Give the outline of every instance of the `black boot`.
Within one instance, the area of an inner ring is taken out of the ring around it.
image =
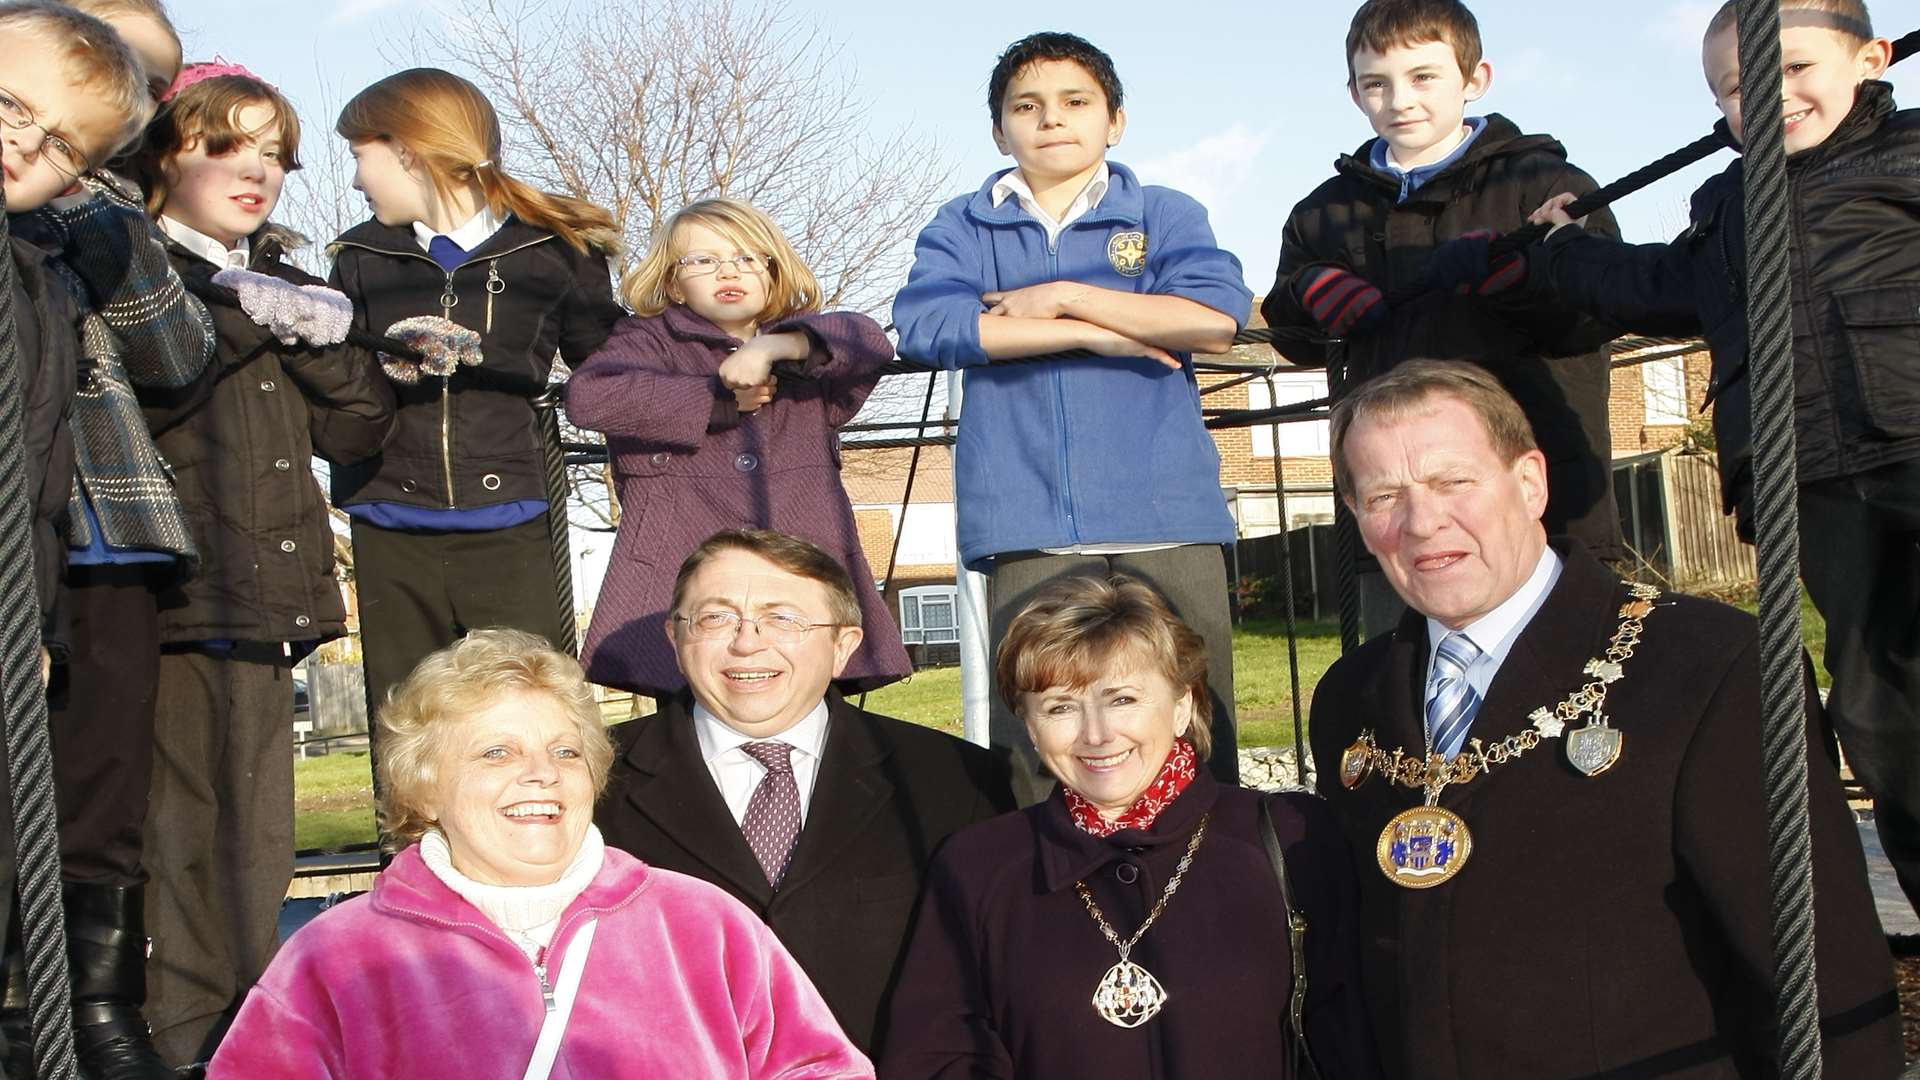
[[[144,934],[142,892],[137,888],[67,882],[63,884],[72,985],[75,1047],[82,1074],[90,1080],[171,1080],[173,1073],[156,1052],[140,1009],[146,998],[145,967],[147,942]]]
[[[0,978],[4,978],[4,987],[0,989],[0,1053],[4,1053],[4,1074],[7,1080],[35,1080],[31,1020],[24,952],[16,908],[5,935],[4,960],[0,970]]]

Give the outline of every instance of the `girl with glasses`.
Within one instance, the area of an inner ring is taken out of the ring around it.
[[[878,324],[861,314],[820,311],[820,287],[807,267],[768,215],[739,200],[709,199],[691,204],[664,221],[648,254],[622,281],[622,295],[634,312],[566,384],[566,408],[575,425],[606,434],[622,512],[614,551],[582,655],[592,681],[664,698],[685,686],[669,639],[661,633],[679,563],[710,534],[727,529],[768,527],[801,536],[834,553],[856,580],[867,635],[841,676],[842,689],[868,689],[905,677],[912,670],[894,621],[874,585],[840,476],[836,431],[858,412],[894,351]],[[788,365],[799,378],[774,379],[774,364]]]

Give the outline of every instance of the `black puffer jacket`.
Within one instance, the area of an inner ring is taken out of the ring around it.
[[[392,389],[369,352],[349,346],[323,348],[282,342],[238,308],[209,303],[217,335],[214,360],[198,380],[179,390],[139,389],[154,442],[175,471],[177,495],[202,558],[198,574],[161,594],[162,641],[178,643],[212,640],[263,642],[325,640],[344,633],[344,608],[334,573],[334,551],[327,504],[309,465],[316,451],[337,467],[376,455],[393,428],[395,405]],[[282,259],[297,239],[272,225],[252,237],[250,269],[300,285],[320,283]],[[217,268],[170,242],[168,256],[190,288],[210,278]]]
[[[1890,84],[1866,82],[1848,116],[1823,144],[1788,157],[1797,474],[1802,483],[1856,474],[1920,454],[1920,110],[1895,111]],[[1736,161],[1693,194],[1690,226],[1671,244],[1627,246],[1568,227],[1533,249],[1529,285],[1638,332],[1666,335],[1704,334],[1713,356],[1710,389],[1726,510],[1740,508],[1743,527],[1750,514],[1752,436],[1745,296],[1743,161]]]
[[[68,420],[76,382],[79,347],[78,312],[65,285],[52,280],[48,252],[16,236],[11,238],[11,251],[0,255],[14,259],[13,304],[19,358],[18,377],[22,404],[20,462],[26,495],[32,509],[33,576],[40,615],[43,642],[56,657],[66,652],[66,631],[56,616],[66,563],[67,497],[74,469],[74,446]]]
[[[605,254],[584,254],[552,234],[511,217],[457,269],[448,273],[423,252],[411,230],[368,221],[347,231],[329,248],[336,260],[330,282],[354,300],[356,323],[379,334],[404,317],[439,315],[481,332],[484,362],[447,378],[424,376],[416,385],[395,384],[399,410],[395,434],[380,456],[360,465],[332,472],[335,504],[390,502],[430,508],[471,508],[546,497],[543,453],[529,400],[544,391],[556,351],[573,368],[600,346],[623,311],[614,301]]]
[[[1335,162],[1336,173],[1297,205],[1287,220],[1276,280],[1261,306],[1269,326],[1308,331],[1276,340],[1275,347],[1295,365],[1318,367],[1327,364],[1330,344],[1312,335],[1316,324],[1300,303],[1303,278],[1316,267],[1331,265],[1354,272],[1387,293],[1419,279],[1435,247],[1474,230],[1512,231],[1549,197],[1562,192],[1586,193],[1597,186],[1587,174],[1569,164],[1564,147],[1549,136],[1524,134],[1508,119],[1494,113],[1462,157],[1397,204],[1399,181],[1368,164],[1373,139]],[[1613,331],[1548,301],[1493,300],[1439,291],[1392,310],[1379,330],[1341,343],[1348,378],[1356,384],[1411,358],[1470,360],[1494,373],[1525,410],[1550,465],[1549,532],[1575,535],[1603,559],[1621,554],[1617,511],[1611,498],[1608,360],[1602,347]],[[1588,222],[1595,232],[1617,237],[1614,220],[1603,211]]]

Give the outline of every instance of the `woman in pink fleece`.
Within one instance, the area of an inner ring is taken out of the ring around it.
[[[477,631],[423,661],[383,708],[382,824],[410,844],[377,879],[371,892],[328,911],[289,940],[249,996],[210,1066],[215,1078],[573,1078],[872,1078],[873,1066],[847,1040],[810,982],[765,925],[719,889],[690,877],[655,869],[603,844],[590,816],[614,754],[578,664],[531,635],[509,629]]]

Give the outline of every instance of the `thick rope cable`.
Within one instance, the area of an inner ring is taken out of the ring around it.
[[[1781,91],[1781,50],[1778,0],[1740,0],[1737,11],[1745,142],[1744,187],[1747,265],[1746,310],[1754,438],[1755,516],[1758,545],[1760,654],[1778,1065],[1782,1080],[1818,1080],[1822,1062],[1816,991],[1814,906],[1807,799],[1806,728],[1799,596],[1792,338],[1788,238],[1789,201]]]
[[[542,451],[548,507],[545,517],[549,532],[555,599],[559,616],[559,639],[551,643],[559,650],[577,658],[579,651],[577,619],[575,612],[569,528],[570,487],[567,474],[567,458],[562,443],[559,415],[560,385],[554,383],[541,395],[531,400]]]
[[[31,541],[33,509],[25,478],[21,369],[14,297],[14,265],[3,195],[0,191],[0,712],[5,718],[16,859],[16,877],[27,972],[36,1075],[44,1080],[71,1080],[76,1074],[72,1029],[72,1010],[60,881],[61,871],[45,691],[39,668],[41,646]],[[58,333],[59,327],[45,327],[43,333]]]

